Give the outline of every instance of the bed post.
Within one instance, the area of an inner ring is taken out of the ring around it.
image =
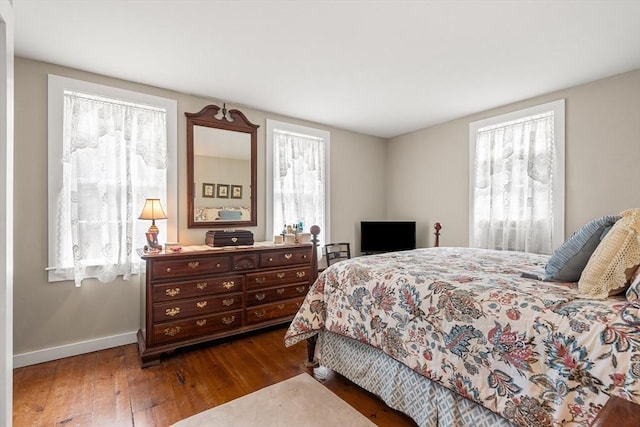
[[[310,229],[312,236],[312,248],[311,269],[309,283],[310,288],[314,284],[318,276],[318,245],[319,243],[318,236],[321,230],[319,226],[313,225]],[[307,339],[307,361],[305,362],[305,366],[310,368],[317,367],[318,363],[314,360],[316,343],[317,341],[317,335],[315,335]]]
[[[434,247],[439,247],[439,243],[440,231],[442,227],[440,223],[438,222],[437,221],[434,225],[435,233],[434,232],[435,238]]]

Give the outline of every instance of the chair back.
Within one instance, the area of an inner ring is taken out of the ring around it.
[[[342,243],[327,243],[324,248],[327,267],[339,261],[350,258],[350,243],[340,242]]]

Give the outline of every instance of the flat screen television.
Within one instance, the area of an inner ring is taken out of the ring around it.
[[[416,221],[361,221],[361,252],[365,254],[379,253],[415,249],[416,247]]]

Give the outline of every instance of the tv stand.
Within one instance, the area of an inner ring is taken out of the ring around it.
[[[398,252],[396,251],[365,251],[367,252],[362,252],[362,254],[363,256],[372,255],[387,253],[392,252]]]

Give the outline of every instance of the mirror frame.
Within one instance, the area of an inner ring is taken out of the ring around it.
[[[241,111],[234,109],[228,111],[227,116],[233,121],[229,121],[223,116],[220,120],[216,117],[221,109],[215,105],[207,105],[201,111],[194,113],[184,112],[187,119],[187,168],[188,228],[230,228],[244,226],[257,226],[257,130],[260,126],[251,123]],[[194,125],[250,134],[251,140],[251,179],[250,192],[251,220],[195,222],[195,208],[194,204],[195,196],[194,163]]]

